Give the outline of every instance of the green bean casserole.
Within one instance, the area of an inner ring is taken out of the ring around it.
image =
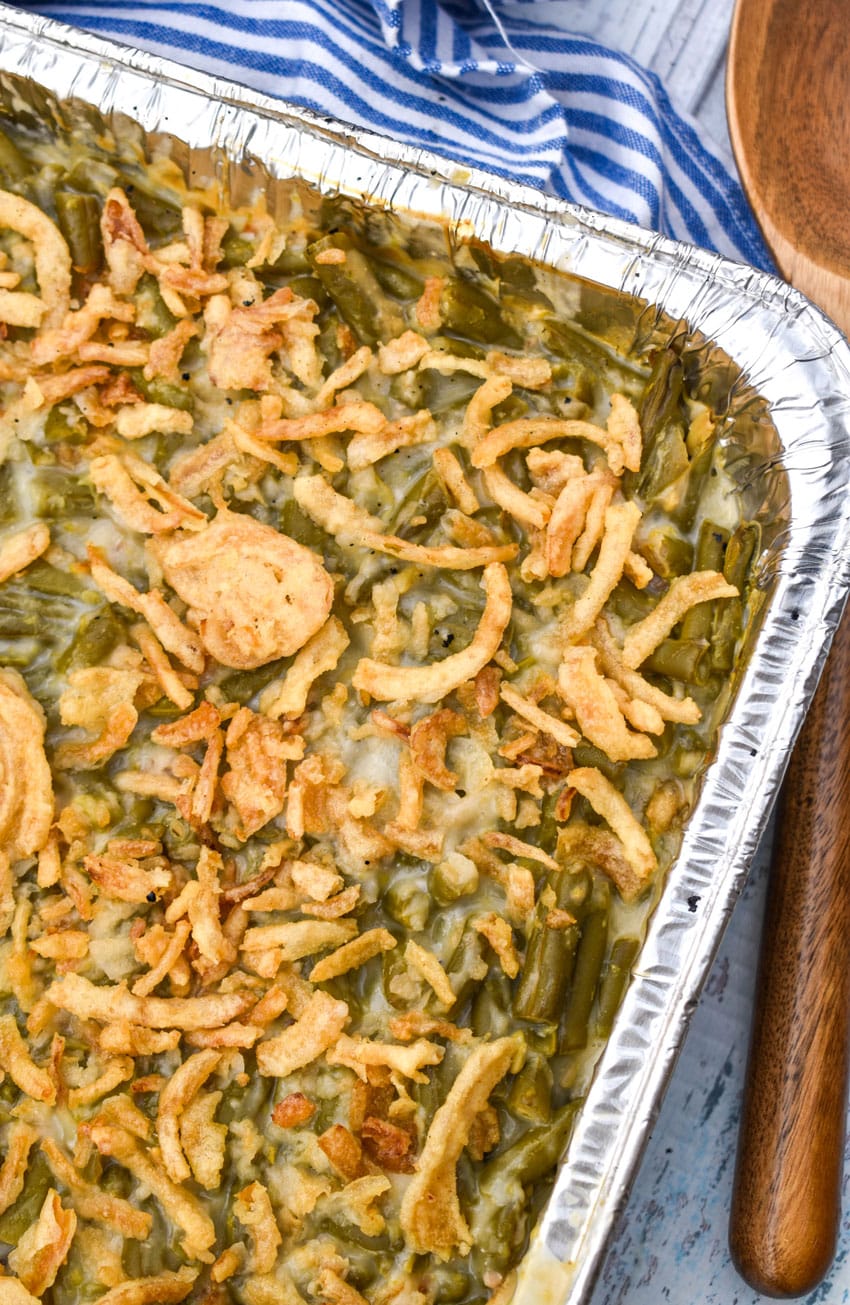
[[[566,305],[556,303],[542,269],[412,220],[406,237],[384,214],[338,199],[275,219],[264,204],[227,209],[210,189],[188,188],[172,162],[131,165],[19,127],[0,137],[0,983],[0,1305],[202,1301],[206,1305],[422,1305],[509,1300],[514,1274],[616,1011],[732,692],[759,534],[745,519],[724,456],[723,417],[699,389],[685,329],[605,330],[588,287],[560,276]]]

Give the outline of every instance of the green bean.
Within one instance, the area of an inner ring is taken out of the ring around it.
[[[283,674],[288,664],[289,659],[279,659],[261,667],[250,670],[236,671],[222,680],[219,686],[229,701],[234,701],[244,705],[259,692],[270,684],[272,680]]]
[[[621,382],[627,376],[642,376],[647,373],[644,368],[626,359],[605,342],[586,330],[574,321],[564,318],[553,318],[546,320],[542,331],[544,342],[551,353],[579,367],[593,381],[588,399],[591,403],[601,377],[611,372],[612,368],[620,373]]]
[[[370,258],[369,263],[378,282],[382,289],[397,299],[408,301],[419,298],[422,292],[422,280],[411,272],[395,263],[375,258]]]
[[[532,1211],[524,1193],[554,1168],[563,1153],[571,1133],[575,1115],[581,1102],[577,1099],[561,1107],[548,1122],[529,1128],[517,1141],[485,1164],[480,1172],[478,1186],[479,1198],[473,1210],[473,1230],[476,1246],[499,1264],[507,1264],[523,1238]]]
[[[52,1184],[52,1172],[41,1151],[36,1151],[31,1157],[25,1179],[23,1190],[18,1198],[0,1217],[0,1241],[15,1246],[26,1229],[36,1222],[48,1191]]]
[[[485,1195],[515,1184],[526,1188],[543,1177],[559,1161],[572,1129],[573,1120],[581,1101],[573,1100],[559,1108],[548,1123],[528,1129],[518,1140],[487,1163],[479,1174],[479,1189]]]
[[[440,312],[444,327],[447,331],[485,344],[499,344],[506,348],[521,349],[523,342],[522,336],[505,321],[497,301],[480,286],[471,280],[459,277],[452,277],[447,279],[440,296]]]
[[[0,130],[0,170],[8,180],[18,181],[32,172],[32,166],[23,155],[10,137],[4,132]]]
[[[694,571],[720,571],[729,537],[729,532],[710,521],[703,521],[700,530],[695,554]],[[681,624],[681,637],[686,640],[709,640],[712,627],[712,619],[715,608],[712,602],[698,604],[686,613]]]
[[[547,907],[539,907],[528,947],[524,965],[515,990],[513,1008],[516,1017],[544,1023],[557,1023],[562,1012],[573,970],[580,933],[580,925],[574,924],[564,929],[549,928],[546,922]],[[590,887],[590,876],[586,870],[580,867],[574,870],[566,868],[550,878],[549,882],[555,893],[557,906],[575,916],[579,915]]]
[[[645,590],[638,590],[629,582],[621,581],[613,591],[608,600],[607,607],[611,612],[622,620],[630,624],[638,622],[648,615],[658,600]]]
[[[582,921],[582,928],[573,977],[560,1042],[560,1052],[568,1052],[579,1050],[587,1045],[589,1019],[600,976],[606,949],[608,928],[608,903],[599,909],[590,911]]]
[[[444,374],[432,367],[418,373],[416,378],[421,388],[421,405],[428,408],[436,417],[466,405],[480,383],[480,379],[462,371]]]
[[[475,1036],[480,1037],[488,1036],[493,1037],[503,1036],[511,1031],[510,998],[510,982],[503,974],[495,975],[491,974],[477,992],[472,1005],[471,1024]]]
[[[477,981],[474,976],[478,972],[482,959],[482,945],[480,935],[473,929],[468,924],[445,969],[456,995],[454,1009],[461,1005],[471,992]]]
[[[395,514],[389,522],[389,531],[413,542],[432,533],[449,504],[443,485],[433,470],[429,468],[425,474],[414,481],[404,494]],[[411,529],[409,524],[415,519],[419,523]],[[423,516],[425,521],[418,521]]]
[[[110,606],[106,607],[81,622],[70,644],[57,659],[57,669],[64,674],[74,670],[100,665],[119,643],[126,639],[126,627]]]
[[[160,338],[168,333],[174,326],[177,320],[168,308],[163,299],[157,281],[149,273],[145,273],[138,285],[135,297],[137,311],[136,320],[137,324],[154,338]],[[141,369],[133,369],[130,375],[139,389],[139,380],[145,381]]]
[[[459,1302],[464,1301],[470,1289],[470,1278],[468,1273],[441,1265],[431,1269],[430,1266],[427,1276],[427,1299],[432,1300],[435,1305],[455,1305]]]
[[[81,194],[60,190],[55,196],[58,225],[69,247],[74,268],[77,272],[86,275],[96,272],[101,266],[103,258],[103,247],[100,226],[101,207],[97,198],[91,194]]]
[[[37,474],[31,480],[32,503],[36,514],[47,521],[79,516],[89,519],[95,515],[95,497],[92,487],[71,475],[54,468]]]
[[[93,192],[105,197],[109,190],[122,183],[117,170],[102,159],[87,156],[84,160],[75,163],[64,179],[65,184],[75,190],[87,193]]]
[[[186,386],[166,381],[159,377],[155,377],[149,380],[145,377],[142,369],[132,369],[130,373],[133,383],[148,402],[154,403],[186,411],[192,411],[194,407],[194,398]]]
[[[325,236],[307,247],[307,256],[314,272],[335,304],[341,316],[362,343],[373,345],[401,334],[406,324],[398,308],[383,292],[365,257],[355,246],[349,237],[340,233]],[[331,249],[342,249],[346,255],[345,263],[323,263],[317,261],[318,256]]]
[[[724,600],[714,605],[713,624],[711,635],[711,665],[714,670],[728,673],[734,666],[736,645],[741,636],[743,628],[744,600],[749,570],[759,542],[759,529],[756,525],[739,526],[729,540],[723,569],[725,578],[739,589],[739,597]]]
[[[225,268],[232,268],[242,266],[251,259],[255,251],[255,245],[253,241],[246,238],[231,228],[226,234],[222,242],[221,248],[222,252],[221,266]]]
[[[691,641],[680,639],[666,639],[652,652],[643,665],[642,669],[690,684],[703,685],[707,682],[711,671],[708,643],[701,641]]]
[[[279,529],[296,542],[320,552],[324,552],[328,541],[328,536],[303,510],[295,499],[291,497],[281,506]]]
[[[636,487],[637,495],[650,503],[689,469],[690,464],[684,440],[684,428],[671,425],[663,429],[645,444],[641,475]]]
[[[14,474],[11,463],[7,462],[0,465],[0,524],[8,524],[17,521],[19,512]]]
[[[430,912],[430,899],[419,877],[399,878],[394,879],[384,895],[383,906],[389,916],[397,923],[415,932],[425,928]]]
[[[640,943],[636,938],[622,937],[614,941],[600,984],[595,1033],[597,1037],[608,1037],[611,1031],[614,1019],[621,1003],[631,973],[631,969],[639,950]]]
[[[655,360],[638,408],[639,419],[645,440],[679,416],[684,380],[684,371],[679,352],[675,345],[670,345],[660,352]]]
[[[91,587],[84,580],[70,572],[64,571],[38,558],[25,572],[26,587],[37,592],[52,596],[79,599],[92,593]]]
[[[317,303],[320,310],[325,309],[331,301],[322,283],[314,274],[303,274],[292,278],[288,284],[293,293],[304,299],[312,300]]]
[[[79,411],[59,406],[53,406],[49,410],[45,419],[44,430],[44,436],[48,443],[55,443],[60,441],[72,444],[84,443],[89,437],[88,426]]]
[[[542,1056],[530,1054],[523,1068],[515,1079],[508,1094],[507,1105],[511,1115],[535,1124],[544,1123],[551,1119],[552,1107],[553,1076],[550,1066]]]
[[[638,550],[656,573],[664,579],[671,579],[688,573],[693,569],[694,549],[688,540],[667,529],[657,528],[650,531],[645,541],[637,545]]]
[[[138,175],[131,180],[125,180],[124,189],[130,203],[147,237],[169,238],[178,234],[182,229],[182,211],[179,203],[172,202],[161,193],[146,189],[147,185],[142,183]]]
[[[670,508],[670,515],[684,531],[689,531],[693,525],[697,510],[703,495],[707,479],[712,465],[714,452],[710,445],[690,461],[687,474],[684,478],[678,503]]]

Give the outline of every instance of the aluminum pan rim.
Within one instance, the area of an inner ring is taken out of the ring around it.
[[[123,107],[148,130],[170,131],[198,149],[213,145],[234,159],[255,154],[275,176],[297,175],[319,186],[372,196],[395,207],[444,218],[500,249],[527,253],[555,266],[646,298],[714,340],[739,364],[770,405],[792,487],[791,524],[759,642],[745,675],[640,957],[639,967],[598,1068],[550,1201],[520,1270],[516,1305],[577,1305],[589,1295],[596,1269],[658,1107],[693,1007],[778,791],[789,751],[814,690],[850,581],[850,500],[845,469],[850,451],[850,349],[836,328],[808,301],[777,278],[473,169],[326,118],[186,67],[6,6],[0,6],[0,70],[31,77],[61,98],[79,97],[107,113]]]

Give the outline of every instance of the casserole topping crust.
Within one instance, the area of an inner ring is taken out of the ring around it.
[[[562,305],[535,268],[415,225],[407,243],[388,219],[336,204],[320,220],[226,208],[181,184],[172,167],[83,158],[65,145],[22,137],[0,151],[7,188],[0,193],[0,1094],[0,1240],[9,1247],[0,1300],[147,1302],[458,1302],[506,1293],[628,977],[643,924],[672,859],[731,686],[757,532],[742,521],[714,413],[697,398],[684,336],[612,342],[586,323],[578,285],[561,279]]]

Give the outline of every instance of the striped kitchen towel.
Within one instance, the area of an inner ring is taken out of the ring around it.
[[[701,138],[694,124],[674,109],[657,78],[630,59],[584,37],[570,35],[547,20],[547,5],[487,0],[44,0],[28,8],[244,83],[262,91],[539,187],[559,196],[762,267],[771,267],[770,259],[739,184]]]

